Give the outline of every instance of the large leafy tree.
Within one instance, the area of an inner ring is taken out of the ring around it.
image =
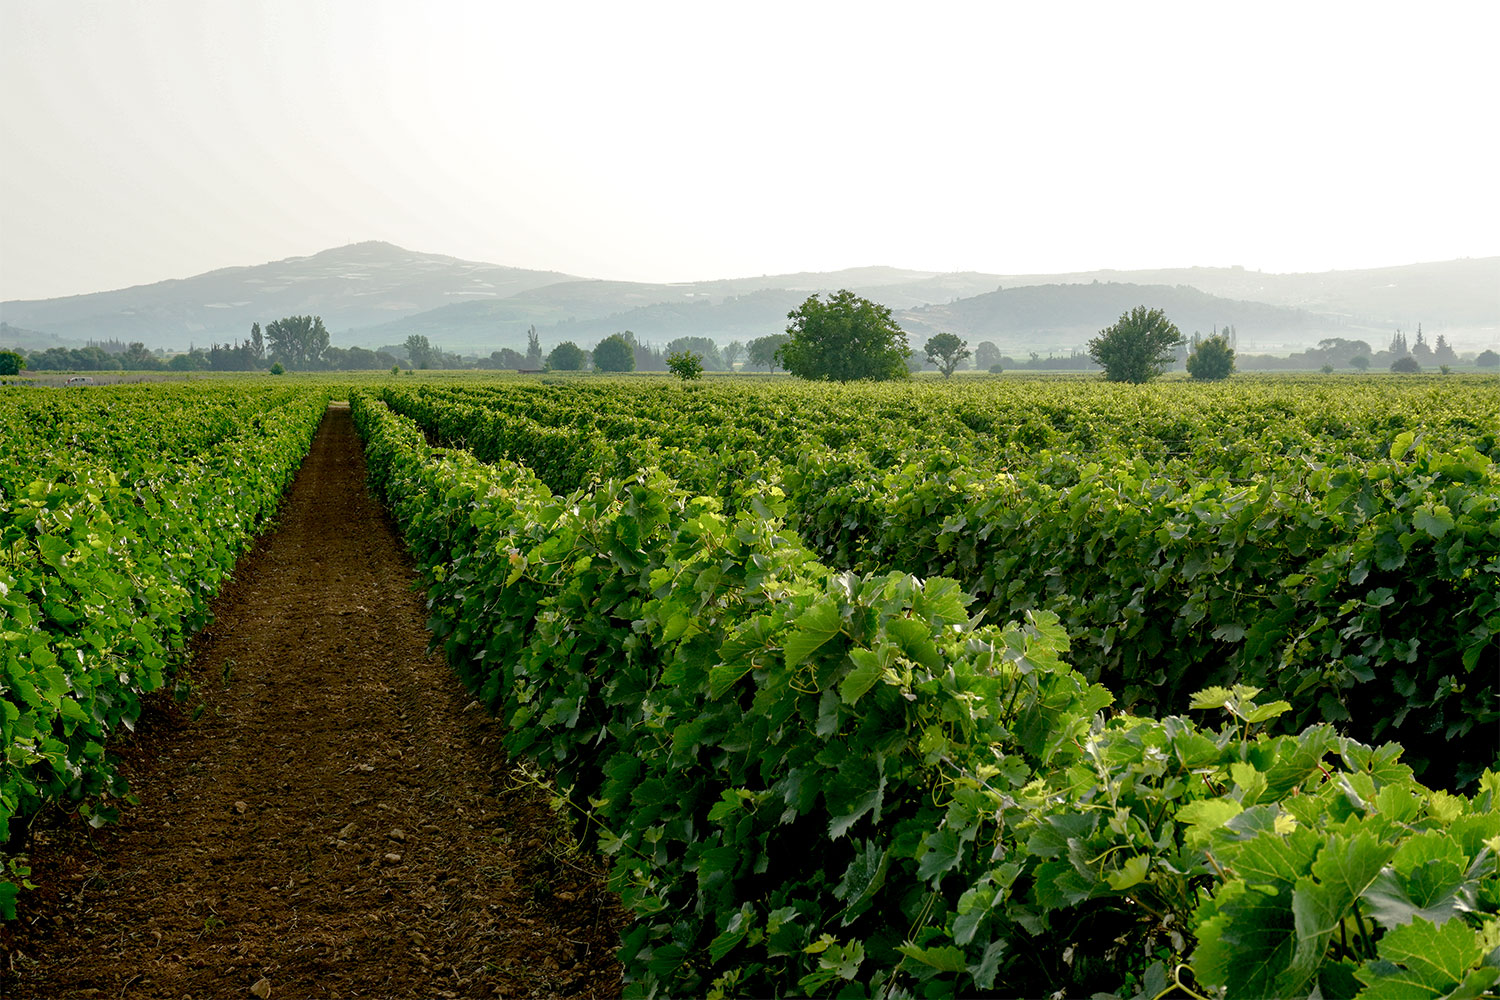
[[[844,381],[864,379],[889,380],[909,377],[906,361],[911,354],[904,332],[891,316],[889,308],[855,295],[847,290],[840,290],[825,302],[817,295],[810,296],[797,310],[789,313],[788,340],[776,353],[780,364],[793,374],[806,379]]]
[[[414,368],[423,369],[429,368],[433,357],[433,351],[428,339],[425,335],[412,334],[407,337],[404,343],[408,356]]]
[[[766,367],[768,372],[773,371],[780,365],[776,353],[791,339],[787,334],[779,333],[753,339],[747,346],[746,362],[750,365]]]
[[[0,375],[17,375],[27,366],[26,358],[17,351],[0,351]]]
[[[320,316],[293,316],[277,320],[267,325],[265,329],[265,338],[268,343],[271,360],[280,362],[288,369],[308,369],[316,366],[329,346],[329,335]]]
[[[929,362],[936,365],[945,378],[950,378],[953,373],[971,354],[966,342],[954,334],[944,332],[929,338],[923,348]]]
[[[1104,368],[1106,380],[1119,382],[1144,383],[1160,375],[1175,360],[1174,349],[1184,340],[1178,328],[1166,318],[1161,310],[1137,306],[1090,341],[1088,347],[1088,355]]]
[[[663,348],[668,355],[687,353],[697,354],[705,371],[724,371],[728,366],[724,363],[716,342],[710,338],[697,336],[688,336],[674,339]]]
[[[636,365],[634,345],[622,335],[617,333],[606,338],[594,347],[592,356],[595,369],[602,372],[630,372],[635,370]]]
[[[1198,380],[1220,380],[1228,378],[1235,368],[1235,352],[1224,335],[1214,335],[1196,342],[1186,361],[1186,368],[1192,378]]]
[[[583,369],[586,359],[583,350],[571,341],[564,341],[556,346],[547,356],[546,363],[548,368],[557,371],[578,371]]]

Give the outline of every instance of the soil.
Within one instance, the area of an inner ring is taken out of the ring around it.
[[[191,668],[196,688],[182,705],[160,697],[118,753],[140,805],[124,808],[120,823],[95,831],[56,816],[37,831],[30,851],[37,890],[21,895],[19,920],[0,928],[0,998],[104,997],[600,997],[620,994],[620,970],[614,956],[624,919],[593,858],[578,851],[537,776],[507,761],[499,745],[500,729],[466,694],[438,655],[429,655],[423,598],[412,589],[413,570],[385,513],[364,489],[365,464],[347,408],[334,404],[286,498],[275,530],[260,539],[215,603],[213,624],[195,639]]]

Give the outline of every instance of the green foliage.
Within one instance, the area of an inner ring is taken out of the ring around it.
[[[163,686],[189,635],[207,621],[211,599],[254,534],[273,513],[327,406],[326,389],[219,382],[108,387],[82,395],[39,391],[6,395],[0,420],[0,638],[0,846],[22,831],[19,823],[52,804],[97,825],[109,821],[127,791],[104,754],[107,740],[121,726],[133,729],[144,695]],[[9,910],[20,882],[0,875],[0,910]]]
[[[269,323],[263,331],[271,360],[282,363],[286,369],[301,370],[316,368],[329,346],[329,334],[319,316],[291,316]]]
[[[668,355],[687,353],[696,354],[704,369],[710,371],[719,371],[727,368],[721,356],[716,342],[711,338],[699,336],[687,336],[673,339],[665,345],[664,353]]]
[[[1174,360],[1173,350],[1182,343],[1182,335],[1176,326],[1166,319],[1161,310],[1138,306],[1122,316],[1115,324],[1100,331],[1098,336],[1089,341],[1088,355],[1104,368],[1106,379],[1113,382],[1144,383],[1160,375]]]
[[[789,313],[788,341],[777,350],[777,360],[789,372],[804,379],[837,381],[902,379],[909,376],[905,362],[910,354],[904,333],[892,318],[888,308],[857,296],[847,290],[839,290],[825,302],[817,295],[810,296],[797,310]]]
[[[16,351],[0,351],[0,376],[11,376],[18,375],[26,366],[26,360],[24,356]]]
[[[1409,374],[1421,372],[1421,365],[1414,357],[1407,355],[1396,359],[1390,364],[1390,372],[1401,374]]]
[[[1266,731],[1295,710],[1242,683],[1199,690],[1190,705],[1211,719],[1106,717],[1110,696],[1061,663],[1068,637],[1053,614],[1033,613],[1002,627],[979,624],[966,589],[938,576],[842,571],[821,564],[781,522],[789,497],[771,484],[747,487],[728,507],[647,467],[558,498],[524,465],[428,446],[423,429],[359,392],[351,400],[372,471],[427,578],[435,634],[462,677],[507,725],[506,750],[545,763],[603,854],[634,921],[621,943],[627,995],[1079,995],[1122,988],[1166,990],[1167,974],[1252,997],[1282,989],[1386,997],[1414,982],[1482,990],[1500,894],[1498,776],[1485,774],[1473,798],[1423,788],[1393,746],[1367,747],[1320,723],[1292,736]],[[1435,511],[1427,528],[1453,532]],[[528,450],[553,440],[532,430]]]
[[[426,335],[412,334],[405,339],[404,345],[412,367],[418,369],[428,369],[432,360],[433,350]]]
[[[594,348],[592,356],[595,369],[602,372],[630,372],[636,368],[634,345],[621,334],[615,334],[602,340]]]
[[[1227,337],[1221,334],[1196,341],[1186,361],[1186,367],[1190,376],[1195,379],[1209,381],[1222,380],[1227,378],[1235,371],[1234,350],[1230,345]]]
[[[285,374],[285,369],[280,362],[274,362],[269,370],[270,374],[279,376]]]
[[[786,334],[771,334],[753,340],[748,344],[746,354],[747,364],[765,367],[769,373],[779,367],[778,352],[791,338]]]
[[[583,369],[586,359],[584,351],[571,341],[562,341],[547,355],[546,364],[547,369],[558,371],[579,371]]]
[[[1443,383],[1385,383],[1378,392],[1321,379],[1246,379],[1225,388],[1182,382],[1154,387],[1010,380],[938,386],[715,385],[712,392],[679,394],[607,383],[587,387],[468,390],[428,387],[383,396],[440,440],[466,443],[486,458],[522,460],[558,492],[653,465],[737,510],[765,483],[781,487],[800,537],[831,566],[874,573],[894,569],[959,579],[990,620],[1007,620],[1041,607],[1058,613],[1072,637],[1074,663],[1138,712],[1171,712],[1203,684],[1253,683],[1292,703],[1287,728],[1328,720],[1363,741],[1400,739],[1411,763],[1429,783],[1468,782],[1494,758],[1500,694],[1482,667],[1500,655],[1500,607],[1492,568],[1500,558],[1500,472],[1492,456],[1500,433],[1500,402],[1494,385],[1472,377]]]
[[[1351,366],[1362,372],[1366,371],[1369,367],[1370,363],[1369,357],[1363,354],[1359,354],[1350,358],[1349,363]]]
[[[667,364],[668,371],[685,381],[700,379],[703,371],[702,361],[698,355],[690,351],[683,351],[668,355]]]
[[[1493,350],[1487,349],[1476,356],[1476,366],[1483,368],[1491,368],[1500,367],[1500,354]]]
[[[929,362],[937,366],[945,378],[949,378],[953,373],[971,354],[965,341],[951,333],[940,333],[928,339],[923,348]]]

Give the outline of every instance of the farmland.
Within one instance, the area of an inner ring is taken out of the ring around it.
[[[508,754],[544,767],[581,843],[598,851],[630,919],[619,948],[627,995],[950,995],[1165,991],[1172,977],[1239,996],[1380,989],[1409,974],[1434,990],[1487,989],[1498,971],[1485,963],[1500,907],[1497,665],[1500,661],[1500,381],[1460,378],[1244,380],[1221,386],[973,379],[962,383],[838,387],[744,378],[685,385],[658,379],[374,379],[345,383],[262,380],[99,390],[76,396],[30,390],[3,398],[13,460],[5,482],[6,746],[0,805],[23,817],[51,802],[103,819],[115,795],[103,739],[171,676],[167,666],[295,469],[329,398],[348,395],[377,493],[400,526],[429,596],[429,627],[455,673],[499,722]],[[1408,961],[1422,949],[1446,956],[1440,973]]]

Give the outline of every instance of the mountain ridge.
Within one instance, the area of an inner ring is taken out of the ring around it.
[[[827,272],[804,272],[683,282],[613,281],[467,260],[371,240],[256,265],[239,265],[127,288],[51,299],[0,301],[0,321],[58,342],[133,341],[171,349],[243,339],[253,322],[266,323],[286,315],[321,314],[338,346],[379,347],[418,332],[449,351],[485,354],[500,348],[524,346],[526,329],[534,325],[547,345],[568,338],[584,344],[627,328],[644,340],[662,342],[689,334],[742,340],[784,329],[787,313],[809,294],[846,288],[887,305],[916,342],[941,329],[1015,349],[1075,349],[1119,314],[1109,312],[1130,296],[1147,296],[1185,331],[1226,323],[1237,327],[1242,345],[1251,349],[1299,348],[1331,335],[1376,341],[1422,322],[1431,336],[1444,331],[1455,346],[1493,346],[1500,341],[1500,257],[1472,258],[1355,270],[1281,274],[1234,267],[1200,267],[1004,275],[979,272],[940,272],[872,265]]]

